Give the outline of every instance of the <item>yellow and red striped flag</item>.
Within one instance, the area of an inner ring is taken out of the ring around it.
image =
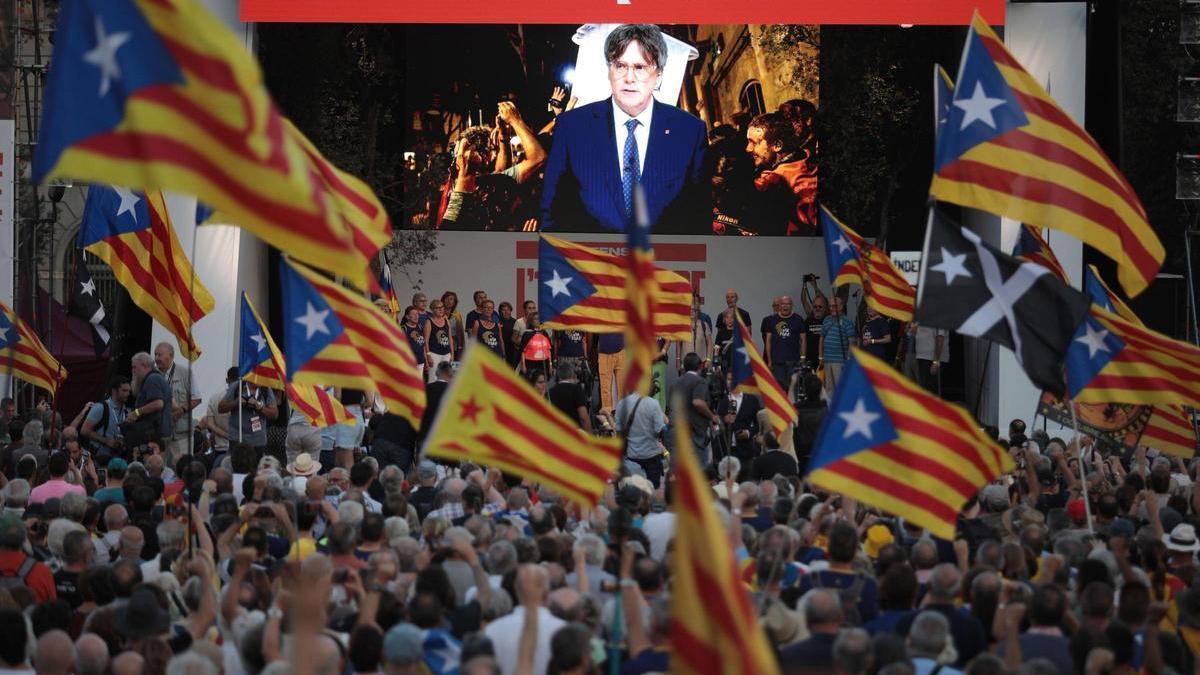
[[[916,292],[884,251],[870,243],[835,217],[828,209],[823,206],[819,210],[819,219],[823,233],[828,266],[832,286],[855,284],[862,286],[869,306],[879,313],[903,321],[911,321],[915,304]]]
[[[772,430],[777,438],[781,439],[788,425],[793,424],[797,418],[796,410],[789,400],[785,391],[776,380],[762,358],[749,330],[742,320],[740,314],[735,312],[738,325],[731,342],[731,372],[734,387],[746,393],[758,396],[767,412]]]
[[[686,424],[676,424],[674,511],[676,516],[672,574],[669,670],[673,674],[706,675],[769,675],[779,672],[778,664],[766,634],[760,624],[746,586],[742,581],[729,538],[716,513],[714,495],[698,462]],[[675,419],[686,419],[686,413],[681,408],[675,412]]]
[[[44,389],[54,394],[67,376],[67,372],[46,348],[33,330],[7,305],[0,300],[0,375],[9,375]]]
[[[1162,265],[1166,253],[1132,187],[1089,135],[1049,95],[1041,85],[1020,65],[977,12],[967,36],[947,121],[940,127],[931,193],[937,199],[984,210],[1039,227],[1047,227],[1069,233],[1118,262],[1120,284],[1131,297],[1147,288]]]
[[[620,462],[621,446],[619,439],[598,437],[588,434],[529,385],[501,357],[473,342],[441,403],[441,408],[423,448],[426,456],[457,461],[469,461],[504,470],[548,486],[579,504],[595,507]]]
[[[375,286],[368,262],[392,234],[387,213],[368,185],[331,165],[279,111],[266,90],[258,64],[239,39],[197,0],[122,0],[118,2],[64,2],[56,24],[55,67],[49,71],[39,137],[34,156],[34,181],[59,177],[98,181],[149,191],[168,190],[195,196],[230,220],[297,259],[336,272],[362,289]]]
[[[1181,406],[1167,405],[1158,405],[1153,407],[1151,415],[1142,432],[1139,444],[1151,447],[1170,455],[1185,457],[1193,457],[1196,453],[1197,439],[1196,430],[1190,414]]]
[[[326,427],[341,423],[356,424],[356,418],[346,410],[344,406],[322,386],[309,384],[295,384],[287,380],[284,359],[273,338],[247,295],[242,293],[241,333],[239,363],[239,377],[246,381],[265,387],[286,392],[291,406],[300,412],[315,427]]]
[[[1084,403],[1113,403],[1200,406],[1200,347],[1170,338],[1093,304],[1068,349],[1065,361],[1068,390],[1072,399]]]
[[[649,221],[644,192],[639,184],[634,187],[633,202],[635,217],[628,230],[628,263],[626,269],[627,321],[625,332],[625,361],[621,391],[643,395],[648,394],[651,384],[650,370],[657,350],[654,320],[656,309],[657,281],[655,277],[654,259],[650,236],[651,225]]]
[[[1069,277],[1038,227],[1022,223],[1012,255],[1019,259],[1035,263],[1047,269],[1065,284],[1072,285]]]
[[[538,306],[543,325],[548,328],[603,333],[623,332],[627,323],[626,269],[629,259],[592,247],[542,234],[539,243],[538,265],[539,289]],[[692,334],[690,316],[692,283],[680,273],[655,266],[653,274],[656,281],[654,327],[657,336],[673,340],[689,339]]]
[[[294,261],[283,260],[281,267],[284,312],[285,362],[287,375],[293,383],[312,385],[337,386],[379,393],[390,412],[404,417],[415,427],[419,427],[426,403],[424,384],[408,341],[400,326],[361,295],[335,283],[321,274]]]
[[[853,358],[846,365],[814,443],[808,478],[815,486],[847,496],[896,515],[929,530],[935,536],[950,540],[955,537],[956,520],[964,504],[982,487],[1015,467],[1009,454],[988,438],[965,409],[944,401],[905,378],[880,359],[859,348],[852,348]]]
[[[182,354],[191,361],[201,355],[192,335],[193,325],[214,309],[214,299],[198,278],[177,237],[162,192],[136,192],[125,188],[91,185],[89,189],[76,244],[105,261],[112,269],[115,277],[129,293],[133,302],[176,337]]]
[[[1188,457],[1195,455],[1196,445],[1196,432],[1188,412],[1180,405],[1157,404],[1153,406],[1150,418],[1147,422],[1139,442],[1173,455]],[[1097,305],[1139,326],[1144,326],[1143,322],[1123,300],[1107,285],[1094,265],[1088,265],[1084,272],[1084,289]]]

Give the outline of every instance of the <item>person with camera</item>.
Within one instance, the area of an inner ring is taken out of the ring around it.
[[[228,388],[225,397],[218,406],[218,413],[230,413],[229,428],[239,443],[243,443],[255,448],[260,457],[267,444],[267,420],[274,419],[278,413],[277,401],[272,390],[249,382],[240,381],[231,383]]]
[[[817,285],[818,276],[810,273],[804,275],[800,298],[802,307],[805,313],[806,339],[806,348],[804,352],[804,358],[810,370],[816,371],[821,357],[819,348],[820,336],[823,322],[828,310],[828,300]],[[812,290],[811,299],[809,291],[810,286]]]
[[[699,373],[702,363],[700,356],[693,352],[685,355],[683,359],[683,373],[673,385],[670,398],[674,401],[682,399],[686,412],[687,419],[698,461],[702,469],[707,469],[712,462],[712,434],[720,425],[720,417],[713,411],[709,394],[709,385],[706,379]]]
[[[650,397],[640,395],[635,391],[618,402],[614,416],[617,430],[624,442],[624,457],[626,462],[631,462],[639,466],[646,477],[656,488],[660,486],[663,476],[663,456],[665,449],[659,439],[667,425],[667,418],[653,396],[656,392],[652,389]]]
[[[124,448],[124,440],[121,434],[121,426],[126,418],[126,404],[130,391],[130,383],[127,377],[118,375],[111,380],[109,388],[110,392],[108,398],[90,407],[82,423],[79,435],[88,442],[92,453],[101,458],[102,462],[106,463],[108,457],[121,455]]]
[[[501,101],[497,106],[498,113],[493,127],[481,125],[468,128],[459,136],[454,149],[454,180],[442,221],[443,228],[477,230],[506,229],[510,223],[496,222],[488,203],[489,197],[506,192],[536,176],[546,159],[546,154],[534,132],[526,123],[512,101]],[[501,152],[508,152],[507,137],[509,128],[517,136],[524,151],[524,159],[511,166],[497,169],[496,161]]]

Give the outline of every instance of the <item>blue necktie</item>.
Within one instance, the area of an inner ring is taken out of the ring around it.
[[[623,193],[626,219],[631,222],[633,213],[633,197],[634,185],[638,182],[640,175],[640,166],[638,148],[635,136],[635,130],[639,124],[638,119],[629,119],[625,124],[627,131],[627,137],[625,141],[623,155],[622,187]]]

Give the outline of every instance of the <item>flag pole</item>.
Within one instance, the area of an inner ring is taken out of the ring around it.
[[[1076,409],[1076,404],[1069,396],[1064,399],[1070,411],[1073,429],[1075,434],[1075,441],[1077,448],[1077,455],[1079,463],[1079,470],[1081,483],[1082,495],[1085,505],[1085,510],[1089,532],[1094,532],[1092,516],[1087,488],[1087,479],[1084,464],[1082,445],[1080,438]]]

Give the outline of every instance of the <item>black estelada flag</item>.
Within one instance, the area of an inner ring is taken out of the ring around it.
[[[990,340],[1011,348],[1032,383],[1061,397],[1064,390],[1063,361],[1068,347],[1089,306],[1089,301],[1082,293],[1064,284],[1044,267],[1015,258],[982,241],[978,235],[947,218],[934,207],[930,211],[917,290],[916,322],[930,327],[953,330],[967,336]]]
[[[111,323],[99,295],[98,289],[84,258],[84,250],[77,250],[74,277],[74,283],[69,300],[69,313],[90,323],[92,329],[94,349],[97,357],[103,357],[111,337]]]

